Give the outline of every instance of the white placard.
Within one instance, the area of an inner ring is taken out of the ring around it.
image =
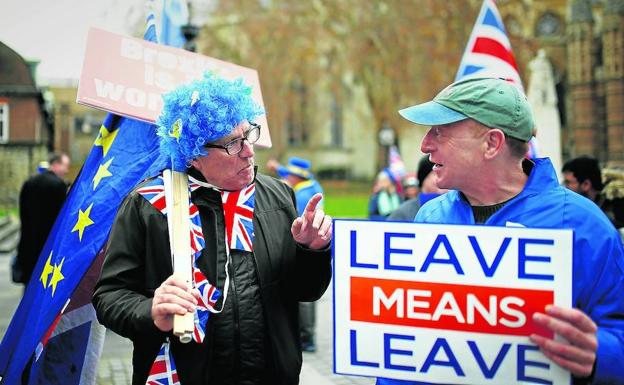
[[[570,385],[570,373],[548,360],[527,337],[534,333],[551,337],[553,333],[537,326],[532,320],[532,313],[543,312],[548,303],[571,308],[572,296],[572,254],[573,234],[571,230],[536,229],[501,227],[444,225],[348,220],[334,220],[334,369],[336,373],[450,384],[537,384]]]

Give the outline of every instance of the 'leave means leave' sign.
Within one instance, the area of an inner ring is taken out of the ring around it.
[[[572,249],[573,234],[571,230],[535,229],[500,227],[441,225],[343,220],[335,220],[334,226],[334,368],[336,373],[360,375],[449,384],[475,384],[482,383],[506,385],[512,383],[569,385],[570,374],[546,358],[528,338],[532,334],[560,338],[532,322],[534,312],[543,312],[547,304],[571,307]]]

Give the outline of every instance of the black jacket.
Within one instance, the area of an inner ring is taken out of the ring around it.
[[[215,367],[213,363],[231,362],[232,366],[224,369],[236,372],[239,359],[257,357],[256,362],[246,363],[247,367],[266,364],[266,384],[297,384],[302,360],[300,348],[298,320],[298,302],[316,300],[325,292],[331,277],[330,249],[315,251],[304,248],[294,242],[290,233],[290,227],[296,215],[293,191],[283,183],[267,176],[257,175],[254,217],[254,247],[253,258],[245,258],[245,252],[232,252],[231,286],[226,309],[223,313],[210,315],[206,337],[203,344],[180,344],[177,338],[171,338],[171,348],[182,385],[221,383],[229,374],[217,373],[222,367]],[[154,325],[150,313],[154,290],[172,273],[166,218],[137,193],[133,192],[123,201],[112,229],[100,279],[96,286],[93,300],[99,321],[114,331],[133,340],[134,345],[133,364],[134,369],[133,384],[144,384],[151,365],[164,339],[172,334],[159,331]],[[206,246],[196,264],[222,290],[224,256],[222,214],[221,209],[216,210],[215,201],[221,201],[216,192],[201,187],[192,194],[192,199],[199,209]],[[260,299],[256,317],[240,318],[240,309],[250,314],[249,307],[257,304]],[[233,337],[223,334],[229,322],[236,322],[230,330],[234,332]],[[254,342],[245,338],[259,331],[263,335]],[[241,377],[227,383],[247,383]],[[220,341],[222,346],[217,351],[212,344]]]
[[[27,284],[33,271],[41,251],[66,198],[67,186],[64,181],[51,171],[45,171],[31,177],[24,183],[20,192],[19,203],[21,227],[21,235],[17,250],[16,263],[22,271],[22,277],[21,282]]]

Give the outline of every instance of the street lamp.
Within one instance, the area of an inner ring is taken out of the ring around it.
[[[392,128],[387,121],[384,121],[378,133],[378,142],[382,147],[383,155],[382,153],[383,161],[379,162],[382,167],[388,167],[388,155],[390,147],[395,144],[396,137],[395,132]]]

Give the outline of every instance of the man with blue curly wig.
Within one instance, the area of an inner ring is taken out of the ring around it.
[[[251,89],[240,80],[230,81],[213,74],[207,74],[201,79],[180,87],[164,96],[164,107],[158,121],[161,155],[157,165],[188,173],[190,195],[189,210],[191,248],[194,254],[192,288],[173,274],[167,224],[167,210],[162,175],[144,181],[123,201],[111,231],[102,272],[92,300],[100,322],[117,333],[133,340],[133,384],[143,384],[167,378],[182,385],[207,384],[298,384],[302,360],[299,336],[298,301],[314,301],[322,296],[331,278],[330,246],[332,235],[331,219],[317,206],[323,195],[315,195],[298,218],[294,193],[286,184],[257,172],[254,162],[254,143],[259,139],[261,127],[253,120],[265,113],[251,98]],[[172,334],[174,314],[184,315],[190,312],[195,316],[194,341],[184,344]]]

